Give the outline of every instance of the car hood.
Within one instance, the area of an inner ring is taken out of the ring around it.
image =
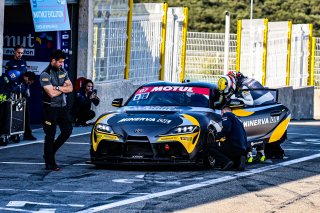
[[[114,132],[121,135],[130,135],[134,136],[145,135],[149,136],[152,135],[158,135],[165,134],[174,128],[178,126],[191,125],[200,125],[197,120],[192,116],[187,113],[193,113],[197,110],[199,111],[210,110],[210,109],[195,107],[196,109],[189,107],[182,107],[160,106],[129,106],[127,107],[123,107],[117,111],[109,114],[105,115],[98,120],[98,123],[103,123],[109,125],[113,128]]]

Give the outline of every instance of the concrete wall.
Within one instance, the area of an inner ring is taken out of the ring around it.
[[[314,119],[314,109],[315,105],[314,98],[314,87],[303,87],[299,88],[285,87],[280,87],[282,88],[278,88],[279,93],[278,94],[278,101],[284,105],[288,107],[291,112],[292,116],[291,118],[296,120],[307,119]]]
[[[4,6],[5,0],[0,0],[0,77],[2,74],[2,69],[3,53],[3,35],[4,19]]]
[[[293,118],[298,120],[303,119],[313,119],[314,117],[314,87],[302,87],[293,90],[293,107],[294,109],[293,114]]]
[[[320,90],[314,90],[314,119],[320,119]]]
[[[293,89],[290,85],[290,87],[283,87],[277,88],[278,90],[278,102],[282,103],[285,106],[289,109],[292,114],[294,110],[293,105]]]
[[[105,112],[117,109],[116,107],[112,107],[111,105],[112,101],[116,98],[123,98],[125,104],[125,102],[139,86],[137,85],[132,84],[131,82],[126,80],[126,81],[110,83],[99,84],[95,83],[95,89],[97,89],[99,98],[100,98],[100,103],[96,108],[94,105],[93,109],[96,113],[96,118]]]

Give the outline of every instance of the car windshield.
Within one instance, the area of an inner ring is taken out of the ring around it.
[[[204,107],[209,107],[209,98],[210,90],[209,88],[199,87],[172,86],[171,86],[149,86],[143,87],[138,89],[129,101],[128,100],[127,106],[183,106]]]

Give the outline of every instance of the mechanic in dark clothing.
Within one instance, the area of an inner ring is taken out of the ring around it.
[[[5,66],[5,71],[6,75],[10,70],[16,70],[20,71],[20,75],[19,79],[17,83],[19,84],[23,83],[23,77],[24,75],[27,71],[27,65],[26,61],[22,59],[22,57],[24,53],[24,47],[20,45],[16,45],[14,48],[14,54],[13,58],[8,61]]]
[[[25,129],[23,139],[26,140],[31,140],[33,141],[38,139],[32,135],[32,131],[30,127],[30,87],[34,82],[36,78],[36,76],[34,72],[28,71],[23,75],[23,82],[21,85],[21,92],[23,96],[26,100],[25,119]]]
[[[89,124],[85,123],[89,120],[93,119],[95,117],[95,113],[91,108],[92,103],[96,106],[99,104],[100,100],[98,96],[97,97],[97,92],[94,88],[94,85],[92,81],[88,79],[87,79],[82,83],[82,87],[78,90],[77,94],[76,99],[72,108],[72,113],[74,117],[75,121],[75,126],[85,126]]]
[[[66,57],[65,53],[61,50],[57,49],[51,53],[50,62],[49,66],[41,73],[40,78],[40,82],[43,89],[44,120],[43,127],[45,134],[44,153],[44,157],[46,166],[45,169],[47,170],[56,171],[60,170],[59,166],[56,163],[55,158],[55,154],[58,150],[70,136],[72,132],[72,124],[69,113],[66,106],[66,94],[72,92],[73,88],[72,84],[68,76],[68,73],[62,67],[63,64]],[[56,128],[58,124],[60,129],[61,133],[55,140]]]
[[[230,107],[224,106],[221,111],[222,115],[222,128],[221,132],[218,132],[216,136],[219,142],[213,143],[209,146],[209,150],[213,155],[216,159],[217,163],[222,165],[222,170],[228,170],[234,167],[241,171],[244,170],[245,164],[246,159],[245,158],[247,147],[247,138],[245,130],[243,125],[241,121],[232,113]]]

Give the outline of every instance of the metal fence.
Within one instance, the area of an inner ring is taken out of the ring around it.
[[[92,79],[97,82],[108,82],[121,81],[126,78],[125,69],[129,64],[128,79],[134,83],[139,84],[152,81],[158,81],[161,77],[161,57],[165,58],[164,80],[179,82],[182,70],[183,48],[183,28],[185,17],[184,8],[170,8],[166,11],[163,3],[133,4],[132,11],[130,53],[126,52],[127,44],[128,8],[128,0],[109,0],[105,1],[95,0],[94,9],[93,38],[93,66]],[[244,75],[254,78],[265,85],[271,87],[290,85],[295,87],[308,85],[310,52],[310,29],[308,24],[292,25],[287,22],[270,22],[266,19],[241,20],[240,34],[242,39],[237,40],[237,34],[230,34],[228,70],[236,70],[236,60],[238,56],[240,70]],[[187,32],[184,78],[193,81],[204,81],[216,83],[220,76],[224,74],[224,63],[225,33],[218,33]],[[317,37],[314,58],[314,80],[316,88],[320,88],[319,57],[319,39]],[[164,40],[165,42],[165,54],[161,55]],[[129,54],[130,60],[126,66],[126,58]],[[237,49],[237,41],[240,41],[240,48]],[[166,30],[165,36],[163,35],[164,25]],[[167,17],[165,26],[163,18]],[[289,46],[288,40],[292,41]]]
[[[95,1],[94,16],[94,21],[93,26],[94,30],[93,58],[93,66],[92,79],[97,82],[112,81],[122,80],[124,77],[125,59],[127,34],[127,22],[128,4],[125,0],[119,1]]]
[[[129,79],[136,83],[141,83],[151,81],[155,81],[159,79],[160,71],[160,52],[161,40],[162,24],[162,20],[164,13],[163,8],[163,4],[134,4],[133,12],[131,44],[130,63]]]
[[[224,51],[225,33],[209,33],[191,32],[187,32],[187,41],[185,73],[185,79],[188,79],[192,81],[203,81],[215,83],[217,82],[220,76],[224,74]],[[236,58],[236,34],[230,34],[229,59],[229,70],[235,70]]]
[[[320,38],[314,38],[315,42],[314,49],[314,83],[315,89],[320,89]]]

